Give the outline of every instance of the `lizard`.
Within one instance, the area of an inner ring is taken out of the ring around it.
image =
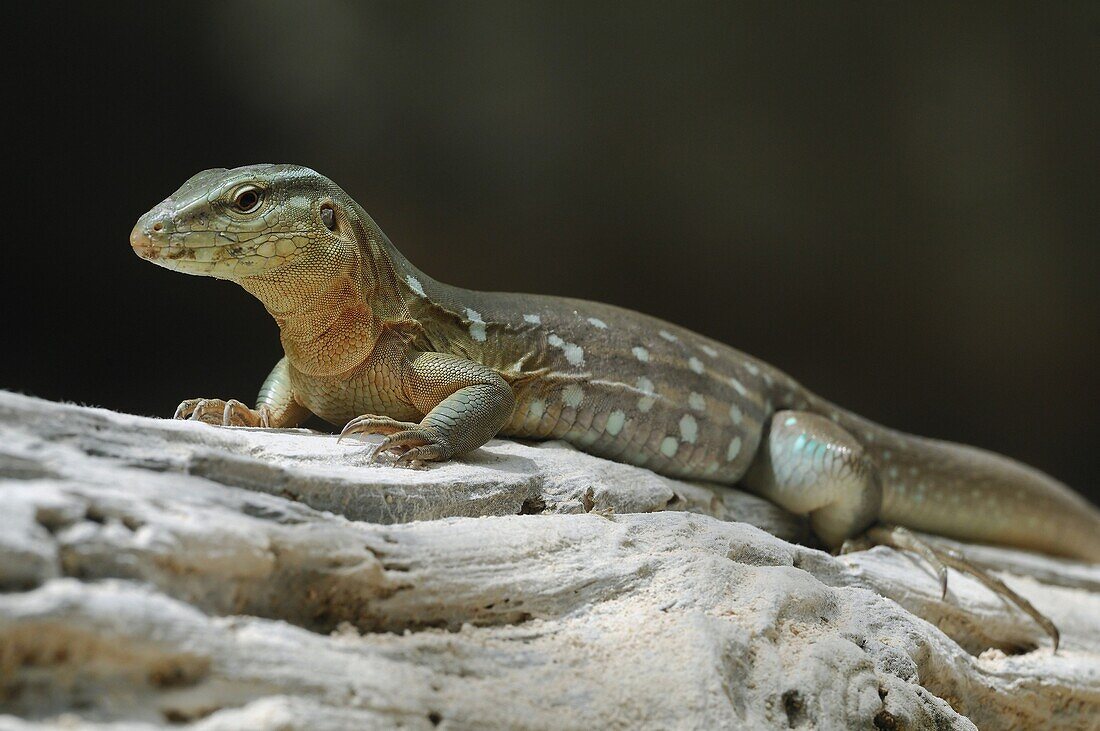
[[[331,180],[304,166],[266,164],[199,172],[138,220],[129,237],[132,248],[143,259],[179,272],[235,281],[258,299],[277,322],[284,354],[264,381],[253,408],[236,399],[194,398],[181,402],[174,417],[230,426],[290,428],[315,415],[353,434],[382,435],[371,460],[386,456],[396,466],[448,460],[475,450],[496,436],[563,440],[586,452],[674,477],[742,486],[807,519],[815,535],[834,552],[856,536],[915,551],[933,563],[946,593],[946,566],[970,572],[1035,618],[1058,643],[1057,629],[1027,601],[950,549],[931,546],[909,530],[1100,562],[1100,511],[1061,482],[1031,467],[977,448],[905,434],[860,417],[817,396],[776,367],[683,327],[609,304],[538,295],[472,291],[438,282],[408,261],[361,206]]]

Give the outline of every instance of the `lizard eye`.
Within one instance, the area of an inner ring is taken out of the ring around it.
[[[238,191],[235,195],[233,202],[234,207],[241,213],[251,213],[258,209],[262,201],[262,190],[251,186],[246,186]]]
[[[335,231],[336,227],[335,215],[333,207],[329,204],[324,204],[320,210],[321,218],[324,225],[331,231]]]

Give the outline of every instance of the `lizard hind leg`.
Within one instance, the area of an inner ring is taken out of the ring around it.
[[[1054,623],[1008,586],[951,549],[926,542],[901,526],[878,525],[882,491],[876,470],[857,439],[832,421],[808,412],[780,411],[773,416],[756,459],[745,477],[745,483],[752,490],[794,513],[808,514],[813,532],[832,550],[843,550],[850,539],[857,544],[879,544],[917,554],[931,564],[938,575],[942,596],[946,596],[948,567],[969,574],[995,593],[1020,608],[1051,636],[1056,651],[1059,643],[1059,633]]]
[[[814,413],[795,411],[778,411],[772,418],[765,432],[761,448],[744,481],[749,489],[794,513],[808,515],[813,532],[831,549],[838,550],[845,540],[861,534],[878,520],[882,499],[882,490],[875,467],[856,438],[837,424]]]
[[[984,569],[973,564],[957,551],[922,539],[904,527],[891,525],[876,525],[867,530],[860,542],[867,542],[915,553],[930,563],[936,571],[939,578],[942,598],[946,598],[947,584],[947,568],[952,568],[973,577],[995,594],[1010,602],[1034,620],[1052,638],[1053,652],[1057,652],[1061,636],[1055,624],[1027,600]],[[849,550],[846,545],[841,552]]]

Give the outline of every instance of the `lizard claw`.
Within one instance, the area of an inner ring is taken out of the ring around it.
[[[419,463],[426,461],[434,461],[445,460],[450,456],[445,448],[440,445],[432,444],[422,446],[409,449],[399,456],[395,462],[395,466],[404,467],[412,467]]]
[[[375,434],[388,435],[405,430],[420,428],[418,424],[398,421],[389,417],[370,414],[364,414],[353,419],[346,424],[337,439],[337,443],[347,436],[354,434],[362,434],[371,435]]]
[[[379,458],[385,454],[398,455],[393,466],[407,467],[419,462],[445,460],[454,455],[453,451],[433,429],[413,424],[413,428],[396,431],[385,438],[374,448],[369,459],[369,463],[377,463]]]
[[[215,425],[228,426],[265,427],[270,426],[270,411],[266,405],[256,409],[252,409],[236,399],[229,400],[197,398],[182,401],[173,414],[173,419],[196,421]]]

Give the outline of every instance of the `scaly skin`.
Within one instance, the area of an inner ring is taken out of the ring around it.
[[[895,524],[965,540],[996,543],[1100,561],[1100,512],[1062,484],[1021,464],[981,450],[902,434],[855,416],[810,393],[782,372],[741,352],[660,320],[613,306],[563,298],[469,291],[436,282],[406,261],[362,208],[332,182],[311,170],[288,164],[203,171],[139,220],[131,235],[132,246],[141,257],[175,270],[236,281],[258,298],[278,322],[285,354],[263,386],[255,410],[235,401],[195,399],[182,403],[177,417],[244,426],[294,427],[312,413],[354,432],[387,435],[379,451],[400,454],[398,461],[445,460],[479,447],[495,435],[568,441],[584,451],[677,477],[744,484],[791,510],[810,515],[815,532],[832,548],[876,523]]]

